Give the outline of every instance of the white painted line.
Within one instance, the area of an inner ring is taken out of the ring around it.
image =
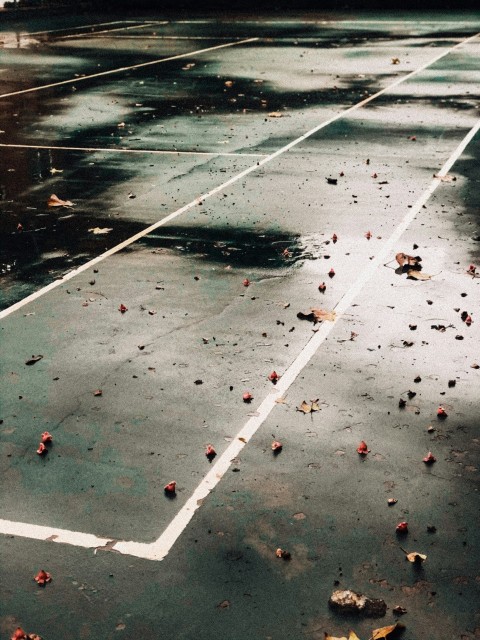
[[[235,459],[265,421],[275,406],[277,398],[285,394],[331,332],[357,296],[376,271],[396,250],[400,238],[441,183],[438,179],[434,177],[429,186],[408,212],[375,257],[360,274],[357,279],[335,307],[337,315],[333,322],[324,322],[281,377],[278,383],[255,411],[257,415],[249,419],[207,474],[201,481],[192,495],[157,540],[149,545],[135,542],[117,542],[112,548],[124,553],[152,560],[163,560],[191,520],[195,512],[228,470]],[[450,156],[436,175],[445,176],[480,129],[480,120],[476,123]]]
[[[358,278],[340,300],[335,308],[337,315],[335,321],[322,323],[319,329],[308,342],[281,377],[279,381],[255,411],[256,415],[248,420],[199,484],[193,493],[160,536],[152,543],[143,543],[132,541],[120,541],[109,545],[110,549],[125,554],[150,560],[159,561],[164,559],[185,529],[204,500],[216,486],[228,470],[235,459],[269,416],[276,404],[276,399],[284,395],[315,354],[360,292],[377,270],[396,250],[400,238],[441,183],[438,178],[434,178],[428,187],[408,212],[374,258],[360,274]],[[100,538],[96,536],[79,532],[4,520],[0,520],[0,533],[3,534],[68,544],[90,548],[102,546],[112,542],[112,538]],[[436,175],[445,176],[480,129],[480,119],[463,139]]]
[[[88,548],[103,546],[112,541],[112,538],[100,538],[94,535],[85,533],[55,528],[37,525],[28,523],[16,522],[0,519],[0,532],[5,535],[22,537],[44,541],[48,540],[71,545]]]
[[[163,25],[168,24],[167,20],[162,22],[149,22],[111,29],[101,30],[102,31],[89,32],[77,34],[69,34],[64,36],[60,36],[54,40],[58,41],[61,40],[73,39],[77,39],[85,37],[90,37],[95,36],[99,34],[109,34],[114,32],[145,28],[156,25]]]
[[[401,236],[413,221],[421,209],[442,182],[435,177],[423,194],[414,204],[375,257],[367,266],[336,306],[337,320],[323,323],[318,330],[284,373],[276,386],[258,407],[256,416],[250,418],[200,483],[191,496],[156,541],[152,543],[141,543],[133,541],[120,541],[109,547],[114,550],[130,555],[156,561],[164,559],[187,526],[204,499],[220,481],[232,463],[267,418],[276,404],[275,400],[286,392],[323,343],[355,298],[372,276],[377,268],[391,255]],[[112,541],[107,538],[98,538],[85,533],[51,528],[4,520],[0,520],[0,532],[9,535],[61,542],[78,546],[95,547]],[[195,200],[130,239],[106,252],[64,277],[0,313],[0,319],[93,265],[132,243],[194,206]],[[255,165],[235,176],[206,194],[201,199],[206,199],[285,152],[327,124],[323,123],[280,149]],[[436,175],[446,175],[480,129],[480,119],[463,139]],[[372,100],[372,96],[328,121],[329,123],[340,118]],[[403,78],[411,77],[420,70],[416,70]],[[385,94],[386,89],[374,95]],[[389,87],[398,85],[401,79]]]
[[[159,59],[106,71],[48,84],[3,94],[0,94],[0,99],[56,87],[69,84],[77,84],[80,82],[91,79],[115,74],[159,64],[175,60],[193,56],[220,49],[249,43],[257,41],[259,38],[250,38],[242,40],[235,41],[206,48]]]
[[[56,280],[0,312],[0,320],[40,297],[112,255],[120,251],[193,208],[201,201],[205,201],[258,169],[296,146],[332,123],[350,114],[414,76],[461,46],[476,38],[480,33],[466,39],[436,56],[430,61],[422,65],[417,69],[399,78],[385,88],[323,122],[276,151],[260,160],[255,164],[242,171],[208,192],[199,196],[192,201],[122,242],[70,272],[61,278]]]
[[[119,24],[132,23],[135,21],[131,21],[117,20],[119,21],[114,21],[102,23],[97,23],[79,26],[75,27],[71,27],[60,29],[31,32],[26,31],[19,34],[20,37],[29,37],[31,36],[48,34],[62,32],[92,28],[100,26],[105,26]],[[11,33],[7,31],[6,33]]]
[[[138,154],[169,155],[181,156],[181,155],[234,157],[256,157],[265,158],[268,154],[249,153],[221,152],[191,151],[139,149],[117,148],[76,147],[72,146],[53,146],[25,144],[16,144],[0,143],[0,148],[36,149],[73,151],[95,153],[93,152],[120,153]]]

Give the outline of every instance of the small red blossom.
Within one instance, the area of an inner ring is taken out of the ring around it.
[[[282,256],[287,258],[292,256],[290,255],[292,255],[288,248],[285,248],[282,253]]]
[[[467,271],[469,274],[474,275],[476,274],[476,266],[472,264],[470,264]]]
[[[25,631],[20,627],[17,627],[17,628],[11,637],[11,640],[27,640],[27,635]]]
[[[17,231],[19,232],[23,231],[23,225],[20,223],[18,223],[17,226]]]
[[[128,308],[123,304],[120,304],[119,309],[118,309],[122,314],[126,312],[127,310],[128,312]]]
[[[321,293],[325,293],[327,287],[326,286],[325,282],[321,282],[323,283],[319,284],[318,289]]]
[[[47,444],[52,442],[53,438],[53,436],[47,431],[46,431],[41,434],[41,443]]]
[[[38,585],[43,586],[47,583],[51,582],[52,579],[50,573],[47,572],[42,569],[37,574],[34,578]]]
[[[39,455],[45,455],[48,451],[48,450],[43,442],[41,442],[36,452]]]
[[[283,446],[281,442],[277,441],[274,441],[271,446],[271,448],[274,453],[278,453],[282,450]]]
[[[372,235],[371,231],[367,231],[365,234],[365,238],[368,240],[370,240],[372,236]]]
[[[174,481],[170,481],[169,483],[165,485],[164,489],[165,493],[172,495],[175,494],[176,490],[176,482]]]
[[[471,325],[473,321],[470,315],[467,315],[466,319],[465,317],[465,323],[468,327],[469,326]]]
[[[401,521],[396,527],[396,532],[399,533],[407,533],[408,531],[408,522],[404,521]]]
[[[339,174],[341,178],[342,177],[345,175],[343,171],[342,170]]]
[[[248,287],[250,284],[250,280],[246,278],[246,279],[243,280],[243,285],[244,287]]]
[[[269,374],[268,379],[274,384],[276,384],[278,381],[280,376],[278,375],[276,371],[273,371]]]
[[[436,461],[436,457],[430,452],[428,452],[427,456],[423,458],[423,462],[427,464],[431,464],[435,462]]]
[[[211,460],[212,459],[217,455],[216,451],[212,445],[207,445],[205,452],[206,457]]]
[[[413,135],[409,137],[409,140],[414,141],[416,141],[416,136]]]
[[[253,399],[253,395],[249,392],[245,392],[242,397],[244,402],[246,403],[250,403]]]
[[[357,453],[359,453],[361,455],[365,455],[369,453],[370,452],[370,448],[369,450],[366,442],[362,440],[357,448]]]
[[[338,238],[337,234],[335,233],[333,234],[331,239],[334,244],[337,242]]]
[[[376,172],[374,172],[371,177],[375,179],[379,177],[378,176]]]
[[[328,273],[328,275],[331,279],[332,278],[335,276],[335,272],[333,268],[332,267]]]
[[[448,414],[447,413],[445,409],[441,406],[439,406],[437,410],[437,417],[440,418],[446,418]]]

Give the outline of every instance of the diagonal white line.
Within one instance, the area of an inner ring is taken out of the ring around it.
[[[268,417],[275,405],[277,397],[285,393],[311,359],[339,321],[339,315],[344,313],[375,272],[391,253],[400,238],[438,187],[441,180],[433,179],[427,189],[411,208],[375,257],[368,265],[335,307],[338,315],[336,321],[323,323],[285,372],[277,385],[258,407],[256,415],[248,420],[231,443],[199,484],[191,496],[156,541],[152,543],[141,543],[133,541],[120,541],[112,545],[112,549],[130,555],[156,561],[164,559],[187,526],[204,499],[220,481],[234,460]],[[106,545],[111,539],[94,536],[85,533],[33,525],[33,533],[30,535],[30,524],[4,520],[0,520],[0,533],[60,542],[88,548]],[[327,124],[323,123],[317,127],[269,156],[255,166],[239,174],[201,198],[208,197],[244,176],[307,138]],[[463,139],[436,175],[445,176],[480,129],[480,119]],[[372,96],[328,121],[329,123],[371,101]],[[146,234],[165,223],[164,220],[180,213],[175,212],[145,230]],[[111,250],[87,264],[91,265],[111,254]],[[14,305],[0,314],[0,318],[12,312],[18,305]],[[84,270],[85,264],[67,277]],[[186,205],[180,211],[188,210],[191,205]],[[420,70],[407,74],[409,78]],[[436,56],[435,61],[447,54]],[[389,87],[398,85],[401,79]],[[374,95],[384,94],[386,89]],[[134,237],[143,237],[143,232]],[[50,290],[50,285],[42,291]]]
[[[157,25],[164,25],[168,24],[168,21],[164,21],[162,22],[149,22],[111,29],[107,29],[99,31],[89,32],[78,34],[70,34],[56,38],[56,41],[62,40],[73,39],[73,38],[77,39],[85,37],[95,36],[99,34],[107,34],[120,31],[124,31],[136,29],[146,28],[150,26]]]
[[[158,59],[134,65],[123,67],[65,80],[57,82],[3,94],[0,94],[0,99],[4,98],[52,88],[59,86],[70,84],[74,84],[91,79],[121,73],[127,71],[143,68],[154,65],[156,65],[175,60],[193,56],[220,49],[255,42],[259,38],[247,38],[249,39],[239,40],[202,49],[184,53],[173,56]]]
[[[208,192],[199,196],[192,201],[122,242],[70,272],[61,278],[54,281],[6,309],[0,312],[0,320],[57,287],[110,256],[120,251],[193,208],[201,201],[205,201],[231,185],[237,182],[307,139],[332,123],[350,114],[414,76],[461,46],[476,38],[480,33],[466,39],[436,56],[428,62],[422,65],[417,69],[401,77],[383,89],[339,113],[316,126],[301,136],[254,164]]]
[[[53,146],[25,144],[16,144],[0,143],[0,148],[36,149],[55,150],[77,151],[82,152],[97,152],[143,154],[172,155],[180,156],[181,155],[190,155],[232,157],[265,157],[269,154],[252,153],[218,152],[213,152],[188,150],[184,151],[180,150],[166,150],[144,149],[112,148],[81,147],[69,146]]]

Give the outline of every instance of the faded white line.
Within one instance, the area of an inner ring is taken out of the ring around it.
[[[163,25],[168,24],[167,20],[162,22],[149,22],[111,29],[108,29],[99,31],[76,34],[70,34],[59,37],[55,39],[57,41],[62,40],[73,39],[71,38],[77,39],[85,37],[89,37],[94,36],[101,34],[108,34],[120,31],[124,31],[136,29],[147,28],[150,26],[159,25]]]
[[[178,156],[183,155],[215,156],[228,157],[258,157],[265,158],[268,154],[247,153],[194,151],[166,150],[115,148],[80,147],[68,146],[53,146],[25,144],[16,144],[0,143],[0,148],[36,149],[55,150],[59,150],[94,153],[94,152],[138,154],[163,155],[174,155]]]
[[[385,88],[350,107],[316,126],[301,136],[232,177],[228,180],[206,193],[199,196],[187,204],[131,237],[68,273],[60,279],[54,281],[6,309],[0,312],[0,320],[42,296],[108,257],[120,251],[193,208],[201,201],[205,201],[258,169],[296,146],[332,123],[350,114],[384,94],[422,71],[461,46],[476,38],[479,33],[464,40],[453,47],[437,55],[430,61],[422,65],[417,69],[399,78]]]
[[[255,42],[259,38],[250,38],[231,42],[180,54],[173,56],[158,59],[134,65],[123,67],[88,75],[30,88],[2,94],[0,94],[0,99],[3,98],[14,96],[70,84],[77,84],[83,81],[115,74],[156,65],[175,60],[193,56],[220,49]]]
[[[277,385],[258,407],[256,416],[249,419],[231,443],[199,484],[191,496],[156,541],[152,543],[143,543],[132,541],[118,541],[112,548],[123,553],[151,560],[163,560],[185,529],[204,500],[218,483],[229,468],[233,459],[237,456],[267,418],[276,404],[275,399],[286,392],[337,324],[339,315],[345,312],[376,270],[392,252],[399,239],[440,184],[441,180],[433,179],[429,186],[408,212],[379,252],[335,307],[338,315],[334,322],[323,323],[318,330],[284,373]],[[45,527],[33,530],[36,535],[29,535],[31,524],[0,520],[0,533],[60,542],[85,547],[103,546],[109,538],[87,537],[91,534]],[[196,200],[151,226],[131,239],[120,244],[67,275],[60,281],[56,281],[31,296],[0,313],[0,319],[93,265],[132,243],[194,206]],[[288,150],[327,124],[323,123],[255,165],[235,176],[203,196],[202,200],[215,194]],[[436,175],[445,176],[480,129],[480,119],[463,139]],[[372,96],[326,122],[332,122],[371,101]],[[420,70],[403,77],[410,77]],[[386,93],[384,89],[376,95]],[[400,83],[401,79],[389,87]]]
[[[351,305],[356,297],[372,277],[377,269],[391,256],[403,234],[441,183],[438,178],[434,178],[428,187],[408,212],[374,258],[361,273],[357,279],[336,305],[337,316],[333,322],[324,322],[284,373],[277,384],[258,407],[254,416],[248,420],[227,448],[213,465],[208,473],[201,481],[193,493],[160,536],[152,543],[144,543],[132,541],[119,541],[109,547],[121,553],[150,560],[159,561],[164,559],[185,529],[204,500],[221,480],[235,459],[269,416],[276,404],[277,398],[285,394]],[[106,545],[112,538],[99,537],[86,533],[5,520],[0,520],[0,533],[10,535],[69,544],[82,547],[92,548]],[[436,175],[445,176],[480,129],[480,119],[463,139]]]
[[[392,254],[400,238],[441,183],[437,178],[432,180],[429,186],[408,212],[378,253],[363,271],[335,307],[337,315],[333,322],[324,322],[281,377],[276,386],[255,411],[256,415],[249,419],[198,486],[191,496],[157,540],[149,544],[122,541],[115,544],[113,548],[123,553],[152,560],[163,560],[184,530],[203,501],[220,481],[235,459],[265,421],[275,406],[277,399],[285,394],[331,332],[357,296],[376,271]],[[480,119],[457,147],[436,175],[445,176],[456,161],[480,129]]]

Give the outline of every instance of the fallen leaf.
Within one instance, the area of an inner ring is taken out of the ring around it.
[[[29,366],[34,364],[43,358],[43,355],[32,355],[32,357],[25,362],[26,365],[30,365]]]
[[[277,558],[281,558],[285,560],[290,560],[291,558],[291,554],[289,551],[281,549],[282,548],[277,548],[275,553]]]
[[[398,605],[394,607],[393,608],[392,610],[394,614],[398,615],[402,615],[407,613],[407,609],[399,605]]]
[[[398,264],[402,267],[403,267],[405,263],[410,266],[417,265],[422,260],[420,256],[416,256],[414,257],[409,255],[402,252],[400,252],[396,254],[395,258]]]
[[[340,637],[342,638],[332,636],[325,632],[324,636],[324,640],[360,640],[358,636],[351,629],[349,632],[348,638],[344,636]]]
[[[391,506],[395,505],[398,501],[396,498],[389,498],[387,501],[388,505]]]
[[[268,117],[275,118],[279,118],[283,117],[283,113],[276,111],[274,112],[270,112],[268,115]]]
[[[54,194],[52,194],[47,202],[48,206],[51,207],[61,207],[59,206],[68,207],[73,207],[74,205],[71,201],[67,200],[64,201],[59,198]]]
[[[224,609],[230,607],[231,603],[229,600],[225,600],[221,602],[217,605],[217,608],[221,608]]]
[[[51,443],[53,439],[53,436],[47,431],[46,431],[41,434],[41,442],[45,444]]]
[[[372,632],[371,640],[379,640],[384,639],[398,627],[398,626],[397,622],[396,624],[380,628],[377,629]]]
[[[280,397],[275,400],[275,403],[280,404],[287,404],[287,401],[285,397]]]
[[[91,228],[87,230],[95,235],[99,235],[106,234],[113,230],[112,228],[106,228],[94,227],[96,228]]]
[[[318,308],[312,308],[308,313],[301,312],[297,313],[297,318],[313,322],[315,324],[319,322],[326,321],[334,321],[336,318],[336,311],[328,311]]]
[[[55,168],[51,168],[50,171],[51,174],[53,175],[57,173],[63,173],[63,170],[60,170]]]
[[[451,175],[451,174],[440,175],[438,174],[434,174],[434,178],[436,178],[443,182],[450,182],[455,181],[457,180],[456,176]]]
[[[429,280],[433,277],[432,276],[423,272],[416,270],[410,269],[407,273],[407,278],[418,280]]]
[[[299,407],[297,407],[297,411],[300,411],[306,414],[318,411],[320,411],[320,407],[318,404],[318,399],[314,400],[313,399],[309,405],[306,401],[303,401]]]
[[[420,563],[424,562],[427,558],[426,554],[421,554],[417,552],[411,552],[406,554],[406,558],[409,562],[414,563]]]
[[[102,396],[103,392],[101,389],[98,389],[93,392],[94,397],[95,396]]]
[[[391,64],[396,65],[400,63],[400,59],[397,57],[393,57],[391,60]]]

